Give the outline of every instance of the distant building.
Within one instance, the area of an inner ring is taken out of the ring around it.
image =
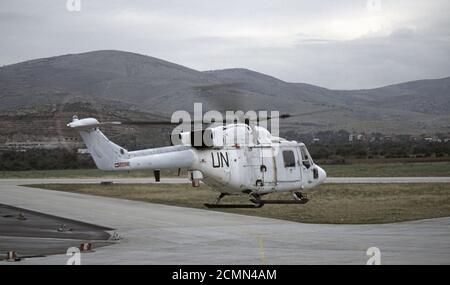
[[[84,145],[77,137],[64,137],[62,138],[42,138],[42,140],[32,139],[21,141],[14,140],[10,140],[6,141],[3,145],[0,145],[0,149],[5,150],[9,150],[22,151],[30,149],[49,149],[66,148],[75,149]]]

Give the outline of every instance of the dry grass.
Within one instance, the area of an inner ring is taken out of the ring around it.
[[[329,177],[400,177],[433,176],[450,176],[450,162],[416,162],[414,163],[382,163],[370,164],[364,163],[340,165],[323,165],[323,168],[326,170]]]
[[[324,184],[307,193],[310,200],[306,205],[267,205],[258,209],[221,209],[216,211],[221,211],[258,216],[283,219],[297,222],[314,223],[351,224],[387,223],[429,218],[450,216],[450,184],[442,183],[435,183],[431,184]],[[198,188],[192,188],[187,184],[127,184],[105,185],[71,184],[48,184],[44,185],[33,185],[33,187],[95,195],[196,208],[204,208],[203,203],[213,201],[218,194],[205,185]],[[225,197],[222,202],[238,202],[247,203],[247,199],[244,195],[240,197]],[[267,195],[271,199],[290,199],[290,194],[285,193]]]

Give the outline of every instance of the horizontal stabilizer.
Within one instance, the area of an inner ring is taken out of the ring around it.
[[[93,128],[105,125],[119,125],[122,123],[120,122],[100,122],[96,119],[94,118],[90,118],[78,119],[78,117],[77,116],[73,116],[73,121],[66,125],[68,126],[68,127],[80,129]]]

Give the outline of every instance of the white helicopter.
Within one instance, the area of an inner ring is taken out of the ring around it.
[[[198,187],[202,181],[218,192],[219,196],[214,203],[203,204],[209,208],[259,208],[266,204],[305,204],[309,199],[301,191],[310,189],[324,182],[326,178],[326,172],[320,167],[314,163],[305,145],[295,141],[289,141],[272,135],[266,128],[245,122],[222,125],[194,131],[179,133],[179,145],[133,151],[128,151],[112,142],[99,130],[100,126],[107,124],[122,124],[118,122],[100,122],[94,118],[79,119],[73,115],[73,120],[67,126],[78,130],[96,165],[99,169],[109,171],[125,171],[149,169],[154,171],[155,180],[160,182],[160,169],[186,168],[193,187]],[[248,195],[251,204],[220,204],[221,199],[228,195]],[[262,199],[263,195],[278,192],[290,192],[294,195],[292,200],[270,200]],[[193,142],[197,134],[209,139],[203,142],[198,145]]]

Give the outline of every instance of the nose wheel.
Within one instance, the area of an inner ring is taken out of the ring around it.
[[[293,192],[293,196],[296,201],[304,201],[302,202],[306,203],[310,200],[306,197],[308,196],[304,193],[298,192]]]

